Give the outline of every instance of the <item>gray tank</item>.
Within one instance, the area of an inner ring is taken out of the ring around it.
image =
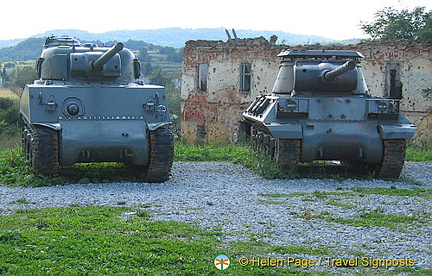
[[[93,44],[83,44],[73,38],[63,37],[48,37],[43,47],[42,53],[36,64],[39,79],[32,84],[25,87],[20,104],[20,112],[23,123],[23,131],[22,136],[25,153],[32,167],[41,174],[55,174],[60,166],[70,166],[76,163],[101,162],[122,162],[130,165],[133,170],[140,172],[141,181],[160,182],[168,179],[173,160],[173,134],[165,127],[171,123],[165,89],[163,86],[146,85],[138,79],[140,72],[140,65],[134,54],[119,42],[111,47],[104,47]]]
[[[337,160],[366,169],[370,169],[377,177],[388,178],[399,178],[405,159],[406,139],[413,137],[416,128],[399,110],[399,99],[371,97],[359,62],[364,55],[356,51],[324,50],[285,50],[278,55],[281,59],[280,69],[271,94],[258,97],[243,114],[246,119],[251,125],[251,137],[256,148],[264,150],[284,170],[297,171],[300,162],[310,162],[316,160]]]

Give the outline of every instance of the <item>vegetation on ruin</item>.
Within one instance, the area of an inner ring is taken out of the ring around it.
[[[374,39],[406,39],[413,40],[432,43],[432,11],[427,12],[424,7],[417,7],[410,11],[406,9],[399,11],[391,7],[387,7],[375,13],[375,18],[373,22],[361,22],[360,26],[364,33],[370,35]]]

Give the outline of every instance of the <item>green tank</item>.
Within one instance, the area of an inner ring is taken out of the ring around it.
[[[140,79],[140,64],[132,52],[124,47],[120,41],[111,47],[99,46],[95,44],[82,44],[78,40],[67,37],[48,37],[44,45],[41,57],[35,62],[39,79],[25,87],[20,103],[20,113],[23,124],[22,140],[25,153],[31,165],[37,172],[48,175],[56,174],[59,167],[72,165],[76,163],[105,162],[122,162],[130,165],[132,169],[140,171],[140,181],[161,182],[168,180],[173,160],[173,133],[166,127],[171,123],[165,88],[157,85],[146,85]]]

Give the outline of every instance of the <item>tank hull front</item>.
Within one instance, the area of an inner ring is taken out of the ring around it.
[[[95,120],[91,119],[83,120],[65,119],[67,120],[60,120],[61,129],[60,136],[60,161],[61,165],[66,166],[73,165],[74,163],[99,162],[123,162],[135,165],[147,165],[149,149],[147,130],[144,119],[115,119]]]
[[[372,122],[333,122],[307,121],[301,122],[303,131],[302,146],[300,162],[309,162],[315,160],[342,160],[361,161],[367,163],[380,163],[383,151],[382,143],[382,139],[377,131],[376,124]]]
[[[248,121],[263,133],[267,133],[274,139],[301,140],[301,146],[299,162],[309,162],[315,160],[330,160],[353,161],[368,163],[381,163],[384,153],[383,141],[387,139],[403,139],[410,138],[414,135],[416,128],[404,115],[397,113],[385,113],[377,110],[376,106],[381,105],[384,100],[379,98],[349,96],[345,97],[292,97],[280,94],[273,94],[257,99],[243,115]],[[269,143],[266,147],[270,148],[275,147]]]
[[[168,106],[165,95],[165,90],[162,86],[130,85],[60,85],[52,84],[36,84],[27,86],[21,98],[21,114],[30,134],[32,128],[43,127],[54,130],[58,138],[59,166],[67,166],[82,162],[123,162],[140,166],[147,166],[149,161],[149,132],[170,123]]]

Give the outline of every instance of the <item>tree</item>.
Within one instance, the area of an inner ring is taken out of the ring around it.
[[[24,88],[27,84],[31,84],[36,78],[37,80],[37,74],[36,70],[32,67],[28,66],[21,66],[17,64],[10,75],[9,76],[8,74],[6,79],[9,80],[5,83],[4,83],[6,87],[11,88],[9,89],[20,97]]]
[[[407,39],[431,42],[428,38],[430,39],[431,35],[431,12],[427,13],[425,11],[425,7],[417,7],[411,12],[407,10],[398,11],[391,7],[387,7],[382,10],[375,13],[374,17],[375,21],[371,23],[364,22],[360,22],[360,26],[364,33],[368,34],[374,39]]]
[[[141,50],[139,52],[138,59],[142,62],[150,62],[152,58],[151,57],[148,53],[146,48],[141,48]]]
[[[146,76],[150,75],[153,71],[152,65],[149,62],[147,63],[143,66],[142,73]]]
[[[153,84],[165,86],[169,85],[172,81],[173,80],[164,75],[162,69],[158,69],[152,72],[149,78],[150,85],[151,84]]]
[[[176,135],[180,135],[180,128],[181,98],[181,93],[180,88],[176,87],[173,78],[168,76],[164,75],[163,70],[159,68],[158,70],[153,71],[149,78],[150,84],[156,84],[165,86],[166,90],[166,94],[171,117],[172,124],[170,128]]]
[[[423,28],[418,31],[419,41],[428,42],[432,43],[432,12],[431,10],[428,14],[428,17],[424,28]]]

